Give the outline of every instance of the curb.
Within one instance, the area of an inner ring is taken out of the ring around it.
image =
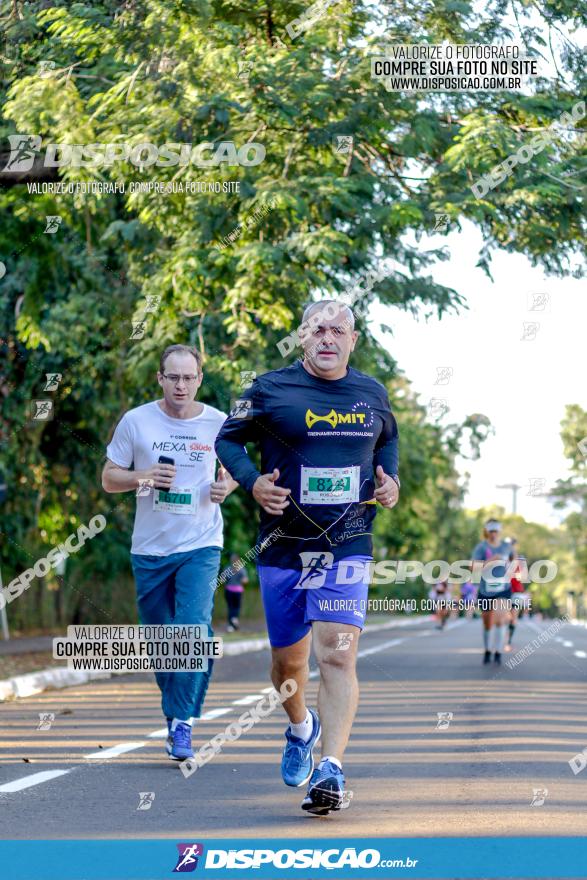
[[[8,700],[32,696],[40,693],[49,688],[61,688],[83,684],[90,680],[111,678],[111,673],[103,672],[86,672],[70,670],[66,667],[58,667],[45,669],[38,672],[13,677],[6,680],[0,681],[0,703]]]
[[[48,689],[57,689],[80,685],[95,680],[108,680],[114,675],[125,675],[134,673],[120,672],[99,672],[70,670],[66,667],[56,667],[14,677],[0,681],[0,703],[10,700],[38,695]],[[260,651],[270,647],[269,638],[258,638],[229,643],[223,646],[223,656],[233,656]],[[365,627],[365,631],[374,632],[400,626],[409,626],[422,621],[421,619],[395,620],[380,624],[373,624]]]
[[[48,689],[57,689],[84,684],[90,681],[110,679],[114,675],[124,675],[133,673],[121,672],[99,672],[71,670],[66,667],[52,667],[36,672],[17,676],[4,680],[0,680],[0,703],[10,700],[37,695]],[[269,640],[265,638],[244,640],[223,646],[223,656],[233,656],[263,650],[269,646]]]

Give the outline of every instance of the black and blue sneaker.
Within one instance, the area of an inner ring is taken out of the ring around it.
[[[317,815],[326,815],[331,811],[336,811],[342,809],[344,801],[344,789],[345,779],[341,769],[329,761],[323,761],[313,773],[309,782],[308,791],[301,805],[302,809]]]
[[[175,730],[171,732],[172,745],[170,755],[171,760],[181,761],[194,757],[191,741],[191,735],[192,729],[190,725],[183,722],[178,722]]]
[[[166,718],[167,724],[167,737],[165,742],[165,746],[166,750],[168,756],[171,757],[172,750],[173,744],[173,737],[171,732],[171,728],[172,718]]]
[[[304,785],[310,778],[314,769],[313,749],[321,734],[321,726],[317,713],[310,709],[309,710],[313,723],[311,738],[306,742],[300,738],[293,735],[289,727],[285,732],[286,742],[282,757],[281,766],[282,778],[286,785],[296,787]]]

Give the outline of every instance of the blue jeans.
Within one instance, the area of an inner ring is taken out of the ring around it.
[[[141,625],[170,624],[208,626],[212,636],[211,621],[215,589],[214,584],[218,575],[221,552],[220,547],[207,547],[163,556],[130,554],[136,584],[139,617]],[[155,672],[157,682],[162,694],[162,709],[166,717],[187,720],[191,717],[199,718],[211,675],[214,660],[209,659],[207,672]]]

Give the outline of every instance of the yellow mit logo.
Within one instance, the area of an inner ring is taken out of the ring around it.
[[[309,409],[306,412],[306,423],[308,428],[312,428],[315,423],[319,421],[324,421],[328,423],[334,428],[339,424],[354,424],[358,423],[363,424],[365,419],[365,413],[338,413],[333,409],[325,415],[317,415]]]

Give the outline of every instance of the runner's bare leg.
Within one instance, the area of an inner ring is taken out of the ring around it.
[[[305,691],[309,673],[309,659],[312,641],[312,635],[311,630],[304,638],[289,646],[285,647],[272,649],[272,662],[271,679],[277,691],[287,679],[293,679],[297,685],[297,691],[282,704],[292,724],[301,723],[306,718]]]
[[[320,685],[318,699],[318,712],[322,727],[322,756],[334,756],[342,763],[344,753],[350,734],[358,703],[359,691],[356,669],[356,660],[360,629],[352,625],[333,622],[313,621],[314,650],[320,671]],[[350,643],[345,639],[338,638],[343,632],[352,635]],[[346,648],[341,650],[341,644],[348,644]]]

